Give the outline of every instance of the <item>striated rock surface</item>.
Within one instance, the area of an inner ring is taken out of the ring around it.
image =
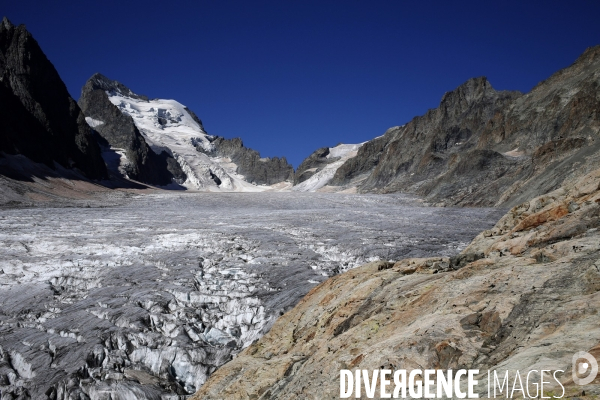
[[[567,395],[600,394],[600,377],[584,387],[574,385],[571,379],[571,358],[577,351],[586,351],[600,357],[600,329],[597,312],[600,301],[600,170],[596,170],[586,176],[557,190],[514,207],[492,229],[482,232],[457,257],[411,258],[396,262],[373,262],[329,279],[310,291],[295,308],[278,319],[269,333],[214,373],[193,399],[339,399],[339,369],[479,369],[482,373],[478,392],[486,395],[485,378],[487,369],[521,371],[548,369],[566,371],[559,376]],[[561,388],[557,386],[554,393],[559,397]]]
[[[82,112],[76,103],[70,96],[63,82],[52,64],[46,57],[35,40],[23,25],[14,26],[5,17],[0,24],[0,106],[2,110],[0,121],[0,152],[13,155],[22,155],[37,163],[42,163],[55,170],[55,162],[65,168],[71,169],[75,168],[91,179],[107,179],[107,171],[96,142]]]
[[[120,83],[109,79],[100,74],[95,74],[86,82],[78,103],[85,114],[87,122],[99,135],[99,141],[103,148],[103,155],[112,172],[148,184],[166,186],[172,183],[183,183],[186,179],[186,175],[171,154],[163,150],[153,151],[139,131],[131,117],[122,113],[120,109],[111,102],[107,93],[116,93],[123,94],[142,101],[148,101],[147,97],[136,94]]]
[[[329,184],[338,186],[357,186],[360,192],[388,192],[399,191],[416,193],[425,197],[431,202],[442,205],[514,205],[557,188],[566,180],[587,174],[600,160],[600,89],[600,45],[587,50],[574,64],[558,72],[525,95],[515,92],[495,91],[486,78],[474,78],[443,96],[440,106],[400,127],[391,128],[382,136],[364,144],[357,155],[339,168]]]

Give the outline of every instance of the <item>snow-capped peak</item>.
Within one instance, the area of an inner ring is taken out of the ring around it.
[[[134,123],[149,145],[157,154],[164,150],[170,153],[180,165],[188,179],[182,184],[189,189],[201,190],[234,191],[262,191],[270,188],[253,185],[245,181],[243,176],[236,173],[237,165],[226,160],[209,157],[206,153],[210,153],[214,147],[212,143],[214,137],[206,133],[199,119],[184,105],[174,100],[162,99],[154,99],[150,100],[143,96],[136,95],[129,90],[112,86],[104,88],[110,101],[122,112],[132,117]]]

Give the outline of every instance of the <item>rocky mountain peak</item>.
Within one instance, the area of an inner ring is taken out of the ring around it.
[[[579,56],[575,62],[575,64],[592,62],[597,59],[600,55],[600,45],[596,45],[588,48]]]
[[[90,179],[102,179],[106,177],[107,172],[98,147],[81,111],[69,94],[66,87],[55,68],[45,55],[36,41],[23,25],[15,27],[5,16],[0,25],[0,102],[3,108],[3,117],[0,123],[0,131],[3,135],[0,139],[0,150],[8,154],[19,154],[27,157],[34,162],[43,163],[52,168],[55,162],[66,168],[77,168]]]
[[[496,91],[486,77],[476,77],[468,80],[459,86],[454,91],[446,92],[443,97],[440,104],[451,106],[459,102],[465,102],[468,104],[472,104],[480,100],[485,96],[494,95]]]
[[[95,73],[86,83],[86,84],[82,90],[82,93],[86,91],[99,89],[110,92],[112,94],[120,94],[124,96],[145,101],[149,100],[147,96],[134,93],[133,91],[123,84],[115,80],[112,80],[103,75],[99,73]]]
[[[6,29],[10,29],[14,28],[14,25],[10,22],[6,16],[4,16],[0,25],[1,28]]]

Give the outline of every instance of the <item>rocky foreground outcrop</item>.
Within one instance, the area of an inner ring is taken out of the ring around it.
[[[360,148],[357,155],[339,167],[329,185],[345,188],[353,186],[360,192],[391,192],[398,191],[415,193],[438,205],[495,205],[512,206],[560,187],[567,180],[582,176],[591,171],[600,160],[600,45],[588,49],[570,66],[556,73],[526,94],[494,90],[486,78],[474,78],[444,95],[439,106],[401,126],[391,128],[382,136],[369,141]]]
[[[600,357],[600,327],[597,314],[600,302],[600,170],[595,170],[587,176],[545,195],[532,199],[513,208],[490,230],[480,233],[462,253],[452,258],[407,259],[396,263],[378,262],[368,264],[329,279],[312,290],[295,308],[278,319],[269,333],[214,373],[193,399],[320,399],[339,398],[341,369],[466,369],[497,370],[522,371],[548,369],[566,371],[559,377],[568,395],[600,393],[600,377],[585,387],[575,385],[571,379],[571,356],[578,351],[586,351]],[[560,386],[554,394],[561,395]]]
[[[5,17],[0,24],[0,106],[2,113],[0,120],[0,154],[21,155],[37,163],[43,163],[51,169],[56,170],[55,162],[66,169],[76,169],[92,179],[103,179],[108,177],[105,165],[100,154],[100,148],[93,138],[92,133],[79,107],[71,97],[52,63],[48,60],[35,40],[24,25],[15,26]],[[8,165],[8,160],[3,160],[2,174],[11,169],[14,176],[20,174]],[[27,179],[27,176],[18,176],[18,179]]]

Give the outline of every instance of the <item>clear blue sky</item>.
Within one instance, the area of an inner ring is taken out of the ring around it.
[[[250,1],[111,1],[4,1],[0,10],[15,24],[25,23],[62,77],[73,97],[77,100],[84,82],[97,71],[130,87],[133,91],[153,97],[176,99],[196,112],[209,133],[227,137],[241,137],[246,145],[260,151],[263,156],[285,156],[296,166],[315,149],[340,143],[357,143],[380,135],[389,127],[402,124],[438,105],[442,95],[472,77],[486,75],[495,88],[527,91],[559,69],[568,66],[589,46],[600,44],[600,1],[363,1]]]

